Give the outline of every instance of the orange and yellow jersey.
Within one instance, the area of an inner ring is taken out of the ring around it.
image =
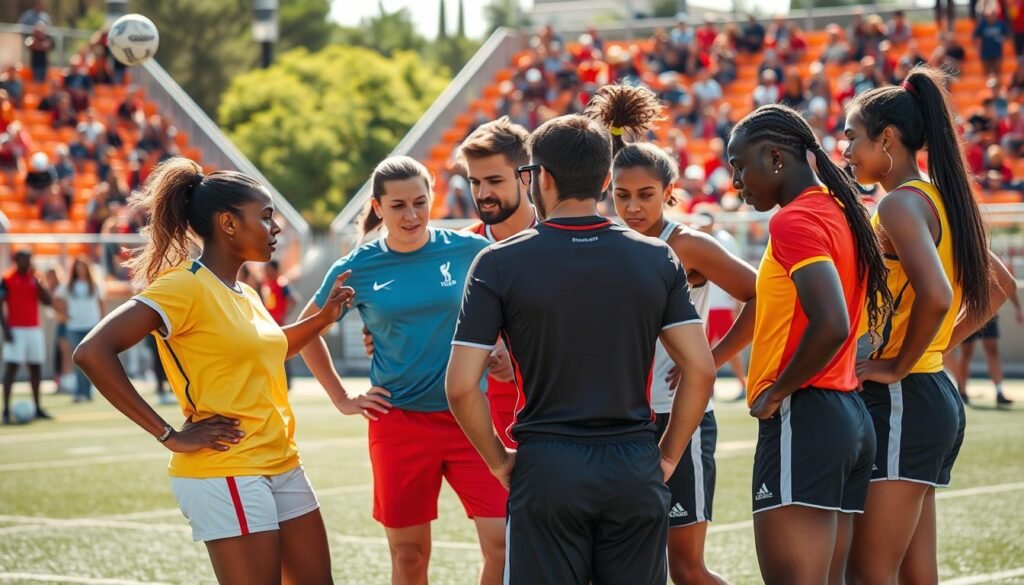
[[[962,301],[962,290],[956,279],[952,237],[945,207],[937,188],[930,183],[920,180],[912,180],[900,186],[900,190],[908,190],[918,193],[929,203],[939,222],[940,229],[936,239],[936,247],[945,275],[953,290],[953,300],[950,311],[946,314],[936,335],[924,353],[911,369],[909,373],[933,373],[943,370],[942,353],[948,345]],[[894,299],[893,310],[879,328],[880,343],[870,356],[871,359],[887,360],[897,358],[907,334],[910,312],[916,296],[902,263],[895,254],[885,253],[884,260],[889,271],[887,283]],[[893,249],[876,213],[872,219],[872,224],[884,249]],[[866,317],[860,331],[865,334],[867,330]]]
[[[134,299],[157,311],[164,324],[156,333],[159,356],[185,417],[197,421],[217,415],[238,419],[245,436],[225,452],[206,449],[189,453],[174,453],[171,458],[169,472],[171,476],[197,478],[254,475],[276,475],[293,469],[301,463],[294,438],[295,420],[288,398],[284,366],[288,345],[285,334],[266,309],[256,291],[240,282],[237,290],[229,287],[199,261],[192,261],[165,271]]]
[[[835,310],[847,310],[851,325],[851,333],[831,362],[804,385],[840,391],[853,391],[859,386],[855,372],[856,348],[856,335],[866,296],[866,278],[858,278],[857,253],[854,237],[839,202],[821,188],[812,188],[803,192],[791,203],[779,211],[769,222],[769,242],[758,271],[756,291],[757,302],[748,385],[748,404],[752,405],[758,396],[775,382],[789,363],[808,326],[808,319],[800,303],[792,276],[800,268],[819,262],[830,262],[834,264],[842,285],[846,307]]]

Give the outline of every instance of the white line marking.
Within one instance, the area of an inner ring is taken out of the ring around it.
[[[44,461],[34,461],[0,464],[0,472],[39,470],[59,468],[65,468],[132,461],[169,460],[170,454],[165,451],[154,450],[153,452],[118,455],[113,455]],[[365,446],[367,440],[362,437],[357,438],[350,437],[334,439],[312,440],[300,443],[300,451],[325,447],[349,447]]]
[[[329,533],[330,539],[335,542],[346,544],[389,546],[386,537],[355,536]],[[480,551],[479,543],[475,542],[447,541],[440,541],[436,540],[431,543],[431,548],[436,548],[456,550],[465,550]]]
[[[74,430],[28,433],[4,436],[0,436],[0,444],[32,443],[51,440],[76,439],[122,436],[126,436],[143,433],[142,429],[130,428],[118,428],[114,429]]]
[[[993,485],[951,490],[936,490],[936,499],[940,500],[964,497],[969,497],[977,495],[989,494],[1024,489],[1024,482],[1018,482],[1014,483],[998,484]]]
[[[0,581],[30,581],[63,583],[93,585],[170,585],[165,583],[147,581],[145,582],[121,579],[103,578],[92,578],[61,575],[12,572],[4,572],[0,574]]]
[[[1024,568],[1017,568],[993,573],[962,577],[942,582],[943,585],[977,585],[987,583],[991,583],[1020,576],[1024,576]]]

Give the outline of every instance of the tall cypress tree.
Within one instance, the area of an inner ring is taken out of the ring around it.
[[[437,38],[439,40],[443,40],[447,38],[446,11],[445,0],[439,0],[439,26]]]

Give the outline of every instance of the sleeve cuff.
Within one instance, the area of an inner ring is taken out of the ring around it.
[[[799,269],[814,263],[823,262],[833,262],[832,258],[828,256],[815,256],[803,260],[795,264],[789,269],[788,274],[791,277]]]
[[[163,339],[169,338],[172,332],[171,324],[167,315],[160,305],[151,299],[140,295],[137,295],[131,298],[148,307],[157,313],[161,318],[164,324],[163,328],[157,330]]]
[[[693,324],[702,324],[704,320],[697,318],[668,324],[662,327],[662,331],[676,327],[684,325]]]
[[[469,347],[491,351],[495,349],[495,344],[490,344],[490,345],[458,340],[453,340],[451,345],[455,345]]]

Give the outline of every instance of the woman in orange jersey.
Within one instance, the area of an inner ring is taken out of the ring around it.
[[[274,204],[266,188],[241,173],[218,171],[204,177],[197,163],[175,157],[159,166],[132,204],[151,218],[147,243],[128,264],[134,276],[147,285],[141,293],[111,313],[85,339],[75,352],[75,362],[114,406],[173,452],[169,469],[173,491],[197,541],[205,542],[219,583],[274,583],[331,584],[329,547],[317,500],[302,467],[294,439],[295,421],[287,396],[284,363],[338,317],[355,292],[343,285],[345,274],[334,285],[329,300],[316,315],[282,329],[266,311],[256,291],[236,281],[240,267],[247,261],[265,262],[271,258],[280,228],[274,220]],[[130,382],[117,356],[150,334],[157,335],[160,358],[182,409],[185,423],[177,430],[150,407]],[[195,234],[201,241],[201,255],[191,260]]]
[[[863,511],[876,444],[869,414],[855,392],[858,385],[855,370],[856,333],[866,295],[888,299],[883,260],[867,214],[858,199],[855,184],[829,159],[803,117],[785,106],[771,105],[758,108],[735,126],[727,150],[735,188],[746,202],[761,212],[782,207],[769,222],[770,239],[757,276],[757,302],[748,385],[748,402],[760,428],[754,462],[752,496],[756,548],[762,576],[767,585],[814,585],[843,582],[854,514]],[[868,316],[870,326],[878,324],[886,306],[873,306]],[[808,163],[808,152],[813,153],[816,169]]]
[[[983,222],[973,197],[947,91],[948,76],[935,68],[916,67],[901,85],[876,89],[859,95],[848,109],[845,131],[850,144],[845,153],[859,183],[879,183],[888,194],[880,202],[873,220],[888,266],[888,287],[895,303],[869,356],[857,366],[864,388],[861,396],[872,416],[878,445],[866,513],[856,521],[849,575],[854,583],[937,583],[935,487],[946,487],[963,438],[965,424],[964,409],[953,382],[943,370],[943,353],[986,322],[1014,288],[1012,277],[988,249]],[[916,165],[919,150],[928,149],[928,177]],[[956,322],[962,308],[965,318]]]

